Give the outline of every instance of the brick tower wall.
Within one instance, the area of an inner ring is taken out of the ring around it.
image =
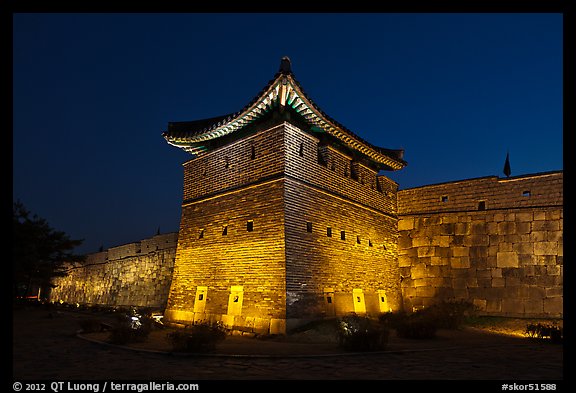
[[[165,317],[169,321],[184,324],[205,321],[221,321],[230,327],[258,332],[279,331],[284,330],[285,310],[285,264],[283,202],[284,181],[281,176],[284,168],[283,129],[279,126],[242,139],[203,155],[184,164],[184,199],[175,269]]]
[[[395,214],[397,184],[363,165],[352,162],[351,158],[330,147],[320,146],[317,139],[286,122],[226,145],[184,164],[184,199],[175,270],[165,317],[169,321],[185,324],[206,320],[223,322],[229,326],[260,332],[284,332],[286,321],[345,314],[354,311],[374,314],[400,306],[396,245],[397,225]],[[240,311],[229,303],[239,289],[243,290]],[[352,302],[359,296],[365,310],[358,310]],[[340,240],[340,231],[347,231],[346,240]],[[332,237],[325,236],[328,227],[332,228]],[[221,234],[227,225],[227,235]]]
[[[443,299],[459,299],[471,301],[486,315],[521,317],[562,317],[563,311],[563,172],[553,172],[527,176],[502,179],[491,177],[434,185],[398,191],[399,218],[399,260],[404,304],[407,309],[424,307]]]
[[[401,304],[397,255],[396,183],[383,176],[377,176],[375,171],[363,165],[353,162],[352,158],[331,147],[319,145],[318,139],[287,123],[286,128],[286,178],[285,203],[287,315],[289,320],[345,315],[354,312],[376,316],[381,312],[399,308]],[[360,308],[356,304],[358,291],[362,294]]]

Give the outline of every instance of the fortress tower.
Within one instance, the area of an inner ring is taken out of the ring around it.
[[[290,60],[285,57],[273,79],[241,111],[214,118],[184,122],[170,122],[163,135],[167,142],[192,154],[193,158],[184,164],[184,189],[181,221],[173,276],[165,316],[166,321],[183,324],[205,321],[221,321],[229,327],[263,333],[280,333],[307,320],[355,313],[374,316],[401,307],[397,244],[397,183],[378,173],[382,170],[398,170],[404,167],[403,152],[374,146],[328,116],[306,95],[292,72]]]

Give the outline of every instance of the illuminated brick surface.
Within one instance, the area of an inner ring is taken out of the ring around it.
[[[178,248],[171,291],[165,316],[167,320],[184,324],[205,320],[220,321],[241,329],[256,331],[283,331],[286,325],[303,319],[346,314],[354,311],[353,289],[362,289],[367,314],[376,315],[381,312],[379,291],[384,291],[389,308],[398,309],[401,305],[397,266],[395,200],[396,184],[363,165],[354,165],[351,158],[332,147],[319,146],[319,140],[287,122],[277,126],[263,130],[194,159],[184,165],[184,199]],[[231,316],[228,307],[232,286],[243,286],[243,299],[240,315]],[[197,299],[196,287],[207,287],[206,300]],[[334,291],[329,306],[324,294],[327,287]],[[318,154],[323,154],[325,164],[319,163]],[[195,307],[196,301],[205,301],[201,308]],[[350,177],[353,168],[358,176],[355,180]],[[347,234],[345,241],[340,238],[341,230]],[[327,227],[332,228],[332,237],[327,236]],[[252,222],[253,230],[248,232],[247,223]]]

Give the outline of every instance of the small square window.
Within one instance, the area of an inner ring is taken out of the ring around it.
[[[332,297],[330,296],[329,295],[326,299],[328,304],[331,304],[332,302]]]
[[[251,220],[247,221],[247,230],[248,232],[252,232],[253,230],[253,222],[254,221]]]
[[[442,203],[448,202],[448,196],[441,196],[441,202],[444,202]]]
[[[204,299],[204,294],[200,293],[198,296],[198,300],[201,301]]]
[[[326,236],[328,237],[332,237],[332,229],[331,227],[327,227]]]
[[[529,197],[531,196],[531,192],[530,190],[526,190],[522,192],[522,196],[525,197]]]
[[[307,222],[306,224],[306,228],[307,232],[311,233],[312,231],[312,222]]]
[[[481,211],[486,210],[486,202],[484,201],[478,201],[478,210]]]

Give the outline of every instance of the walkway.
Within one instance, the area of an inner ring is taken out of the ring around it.
[[[294,344],[239,337],[229,337],[220,345],[217,356],[179,356],[166,353],[135,351],[83,340],[76,336],[80,319],[90,317],[83,314],[67,312],[51,313],[44,309],[14,310],[13,328],[13,380],[142,380],[147,381],[256,380],[497,380],[509,382],[529,380],[541,383],[563,379],[563,349],[561,345],[534,342],[526,339],[483,333],[471,330],[457,331],[441,331],[435,340],[403,340],[393,337],[387,351],[376,353],[350,354],[326,344],[316,343]]]

